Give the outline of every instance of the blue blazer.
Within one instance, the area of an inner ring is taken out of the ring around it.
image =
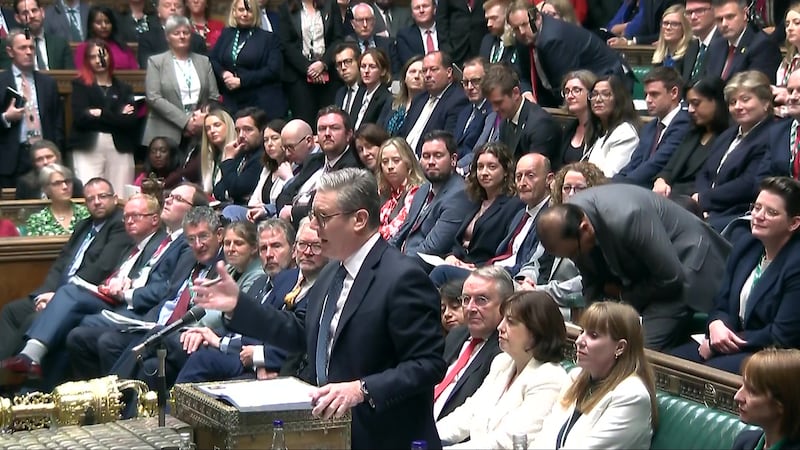
[[[771,83],[775,83],[776,72],[782,58],[779,46],[763,32],[755,30],[748,26],[745,31],[735,51],[728,75],[723,80],[727,82],[735,73],[748,70],[759,70],[769,78]],[[725,38],[711,41],[705,58],[704,69],[704,76],[712,76],[721,77],[727,59],[729,43]]]
[[[498,245],[505,240],[506,231],[510,223],[524,205],[518,197],[514,196],[500,195],[476,222],[473,231],[468,248],[462,247],[463,236],[469,224],[480,209],[480,204],[474,205],[471,211],[467,214],[455,236],[452,254],[462,261],[478,265],[482,265],[495,256]]]
[[[191,250],[182,233],[167,249],[151,269],[146,285],[134,290],[132,305],[134,312],[141,314],[145,313],[151,308],[160,302],[168,289],[170,276],[174,273],[181,259],[188,258],[194,259]]]
[[[265,111],[269,120],[285,117],[288,109],[288,104],[281,85],[281,75],[283,71],[283,59],[280,42],[277,34],[268,32],[259,28],[239,30],[240,36],[239,41],[240,45],[244,44],[236,60],[232,59],[231,51],[237,32],[237,28],[227,27],[223,31],[210,53],[209,57],[224,104],[229,111],[237,111],[245,107],[257,107]],[[222,73],[228,70],[241,79],[241,86],[234,90],[228,90],[222,78]]]
[[[537,231],[536,222],[543,211],[547,210],[547,205],[544,205],[533,219],[533,222],[518,251],[515,260],[514,266],[508,269],[509,272],[512,276],[517,274],[526,263],[532,259],[539,243]],[[523,204],[523,209],[517,213],[509,224],[506,230],[506,236],[495,251],[495,255],[501,255],[505,253],[510,243],[513,233],[520,224],[522,220],[527,218],[527,212]]]
[[[399,30],[397,34],[395,43],[396,47],[396,54],[399,59],[401,66],[410,59],[416,56],[422,56],[426,54],[424,45],[419,27],[415,23],[410,26]],[[445,41],[442,34],[437,27],[437,37],[439,50],[449,52],[450,47]]]
[[[726,270],[718,293],[715,298],[715,307],[709,315],[708,323],[717,320],[722,320],[728,328],[734,331],[747,342],[742,350],[752,352],[771,346],[794,348],[800,346],[800,304],[797,300],[800,295],[800,236],[796,232],[764,271],[761,277],[752,289],[747,303],[743,323],[739,318],[740,292],[745,282],[761,259],[764,253],[763,243],[747,233],[736,242],[728,259]]]
[[[488,101],[484,100],[482,104],[477,110],[474,118],[467,128],[467,122],[472,111],[473,104],[469,103],[460,110],[455,123],[453,133],[458,149],[458,154],[459,160],[472,151],[482,131],[487,114],[493,111]]]
[[[615,181],[627,182],[651,189],[657,175],[667,164],[670,158],[682,141],[689,129],[691,123],[689,115],[685,109],[681,109],[666,128],[654,154],[650,156],[650,151],[656,136],[658,121],[654,120],[644,126],[639,135],[639,144],[632,155],[629,163],[614,177]]]
[[[702,210],[709,213],[708,222],[718,231],[722,230],[732,219],[741,215],[749,209],[749,205],[757,196],[756,179],[760,165],[769,145],[769,130],[773,118],[768,117],[749,132],[727,158],[718,173],[717,169],[724,155],[738,133],[738,124],[723,132],[715,141],[705,165],[698,174],[696,180],[696,191],[699,195],[699,202]]]
[[[434,130],[444,130],[454,132],[457,117],[462,108],[470,103],[461,87],[455,80],[441,95],[421,134],[423,136],[428,132]],[[430,96],[427,92],[423,92],[413,99],[405,118],[403,125],[400,129],[398,134],[403,137],[406,138],[414,126]],[[418,157],[420,154],[423,140],[419,139],[416,149],[413,149]]]
[[[758,172],[756,183],[760,182],[761,179],[771,176],[783,176],[792,177],[791,146],[790,137],[791,129],[791,125],[794,119],[788,118],[779,120],[772,124],[769,131],[769,146],[760,166]]]
[[[222,176],[219,182],[216,183],[213,189],[213,194],[216,199],[220,201],[229,201],[239,205],[246,205],[250,197],[258,182],[263,166],[261,159],[261,145],[257,148],[246,153],[242,152],[237,157],[222,161],[219,166]]]

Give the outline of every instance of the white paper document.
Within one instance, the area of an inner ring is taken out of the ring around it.
[[[127,327],[128,330],[141,330],[146,331],[156,327],[156,322],[149,322],[131,318],[114,312],[109,310],[102,310],[101,315],[116,324]]]
[[[692,333],[691,338],[700,345],[702,345],[706,338],[705,339],[705,334],[701,333],[699,334],[693,334]]]
[[[426,263],[435,267],[446,264],[445,260],[439,256],[430,254],[421,253],[416,254]]]
[[[290,410],[312,410],[311,393],[315,391],[316,387],[293,377],[284,377],[267,380],[258,380],[242,382],[222,383],[215,383],[198,385],[197,389],[215,398],[226,400],[240,411],[247,412],[281,411]]]

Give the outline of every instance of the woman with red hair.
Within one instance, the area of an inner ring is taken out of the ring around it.
[[[116,192],[123,192],[124,184],[132,184],[134,177],[134,164],[133,153],[139,140],[138,133],[138,122],[135,112],[132,88],[113,76],[115,64],[114,57],[102,40],[89,40],[84,49],[82,67],[77,78],[72,81],[72,91],[71,102],[73,122],[67,146],[72,151],[74,168],[77,177],[85,182],[94,177],[102,177],[110,181]]]

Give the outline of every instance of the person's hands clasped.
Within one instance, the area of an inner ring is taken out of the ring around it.
[[[244,367],[253,367],[253,358],[255,346],[251,345],[246,345],[241,348],[240,354],[240,361]]]
[[[266,216],[266,212],[262,206],[257,206],[249,208],[246,214],[247,220],[251,222],[255,222],[261,218]]]
[[[204,286],[204,280],[200,279],[196,280],[193,285],[193,290],[196,295],[193,303],[207,309],[211,309],[220,311],[224,313],[229,313],[233,311],[237,305],[239,292],[239,287],[226,270],[224,262],[220,261],[216,263],[216,269],[219,276],[219,282],[209,286]]]
[[[709,345],[714,351],[725,354],[737,353],[746,342],[730,329],[720,320],[715,320],[709,324]]]
[[[658,178],[655,182],[652,191],[665,197],[669,197],[671,193],[671,186],[662,178]]]
[[[219,348],[220,339],[213,330],[207,327],[197,327],[195,328],[191,328],[180,335],[180,342],[182,343],[184,351],[188,354],[192,353],[202,346],[210,346],[214,348]]]
[[[46,292],[48,293],[43,293],[36,297],[34,301],[35,311],[39,312],[46,308],[47,304],[51,301],[54,295],[54,292]]]
[[[312,395],[312,404],[314,407],[311,414],[321,419],[341,418],[351,409],[364,401],[364,397],[361,391],[361,383],[358,379],[354,381],[328,384],[317,389]]]

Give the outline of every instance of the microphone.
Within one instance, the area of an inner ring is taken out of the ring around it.
[[[106,52],[104,47],[99,47],[98,50],[98,54],[100,67],[105,68],[107,68]]]
[[[144,341],[132,349],[135,354],[140,355],[145,348],[159,341],[166,336],[185,326],[198,321],[205,316],[206,312],[204,308],[200,306],[194,306],[182,317],[178,320],[166,326],[162,329],[149,337]]]
[[[24,28],[24,33],[26,40],[30,40],[31,38],[31,33],[30,28],[26,25]]]

